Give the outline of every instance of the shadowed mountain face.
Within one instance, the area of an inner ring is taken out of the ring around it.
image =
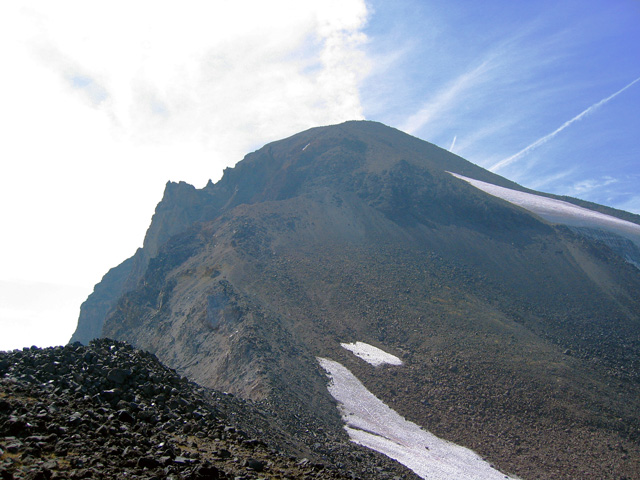
[[[435,146],[374,122],[352,122],[313,129],[265,146],[225,172],[222,180],[199,190],[187,184],[168,184],[140,251],[107,274],[83,306],[74,339],[86,343],[99,332],[153,352],[166,363],[201,384],[277,405],[295,433],[318,423],[329,429],[341,429],[341,421],[316,357],[330,358],[349,368],[368,389],[408,419],[446,439],[473,449],[504,471],[526,478],[637,478],[640,467],[640,270],[594,233],[549,223],[524,209],[487,194],[447,172],[515,190],[525,189]],[[339,343],[360,341],[375,345],[402,358],[403,366],[373,368],[341,347]]]

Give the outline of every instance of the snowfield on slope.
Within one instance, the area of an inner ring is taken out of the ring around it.
[[[510,477],[493,468],[477,454],[471,450],[441,439],[402,417],[367,390],[364,386],[349,370],[339,363],[325,358],[318,358],[319,363],[331,379],[328,389],[339,405],[346,429],[352,441],[381,453],[403,464],[422,478],[430,480],[494,480],[515,479],[518,477]]]
[[[350,351],[360,358],[374,366],[379,366],[385,364],[398,365],[402,365],[403,363],[398,357],[388,353],[376,347],[360,341],[353,343],[341,343],[342,347]]]
[[[601,229],[618,234],[632,241],[640,247],[640,225],[563,201],[514,190],[473,179],[452,172],[448,172],[452,175],[467,182],[477,188],[489,194],[519,206],[538,215],[547,221],[577,227],[587,227]]]

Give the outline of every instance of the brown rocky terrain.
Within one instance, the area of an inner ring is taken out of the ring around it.
[[[369,389],[402,415],[444,438],[474,449],[504,472],[528,479],[640,479],[640,270],[627,261],[612,237],[549,223],[527,211],[478,190],[446,172],[451,172],[514,189],[522,188],[437,147],[371,121],[350,123],[314,129],[266,146],[248,156],[218,182],[199,190],[187,184],[168,184],[140,251],[109,273],[83,306],[75,340],[88,342],[87,331],[122,340],[149,351],[192,381],[270,406],[285,430],[310,450],[323,449],[310,432],[342,433],[342,423],[315,357],[333,358],[349,368]],[[343,349],[340,342],[364,341],[403,358],[404,366],[373,368]],[[607,213],[637,222],[636,216],[599,208]]]

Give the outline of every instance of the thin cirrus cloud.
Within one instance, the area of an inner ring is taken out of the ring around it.
[[[593,179],[593,178],[581,180],[569,186],[568,190],[566,193],[567,195],[576,196],[580,196],[586,193],[609,186],[613,184],[620,183],[618,179],[608,176],[598,179]]]
[[[580,3],[570,1],[552,12],[541,4],[489,6],[485,20],[494,23],[473,23],[485,13],[468,7],[458,9],[433,2],[442,7],[434,12],[437,23],[429,25],[429,39],[409,50],[395,63],[396,70],[422,62],[421,74],[412,76],[403,89],[419,93],[407,104],[409,114],[394,123],[407,132],[449,149],[485,168],[492,169],[529,188],[541,188],[552,193],[581,195],[585,199],[638,212],[637,202],[632,201],[634,184],[632,174],[637,172],[637,148],[633,131],[637,121],[633,106],[638,101],[637,38],[632,20],[637,13],[627,8],[630,3],[622,1],[617,7],[591,2],[588,10]],[[585,104],[585,98],[602,100]],[[607,177],[615,178],[617,182],[607,182]],[[469,26],[474,34],[466,33]]]
[[[562,180],[575,174],[577,169],[578,168],[573,167],[568,169],[562,170],[546,176],[542,176],[538,178],[531,182],[528,186],[533,189],[537,189],[542,187],[545,185],[549,185]]]
[[[499,132],[502,136],[510,127],[522,121],[522,114],[534,100],[528,98],[538,98],[549,92],[550,87],[541,85],[542,71],[562,57],[562,53],[548,47],[552,44],[562,40],[563,34],[559,33],[552,38],[539,38],[540,21],[532,21],[527,24],[520,25],[518,31],[505,33],[504,37],[480,47],[471,47],[476,53],[472,55],[465,51],[467,57],[472,57],[463,68],[465,61],[452,61],[449,57],[455,57],[455,51],[447,55],[430,51],[426,53],[443,66],[443,70],[455,72],[447,82],[437,82],[425,88],[428,96],[417,111],[408,116],[400,125],[399,129],[440,144],[456,135],[459,152],[470,154],[471,158],[477,149],[486,150],[487,138]],[[456,134],[451,134],[451,128],[457,128]],[[429,95],[433,90],[437,93]]]
[[[80,74],[75,74],[67,78],[72,87],[83,92],[91,103],[96,106],[100,104],[108,98],[108,93],[105,88],[98,83],[92,78],[88,76]]]
[[[540,138],[518,152],[492,165],[489,169],[494,172],[499,170],[515,162],[533,150],[544,144],[550,140],[577,121],[592,113],[599,108],[631,87],[640,80],[640,76],[627,85],[605,98],[595,103],[580,113],[564,123],[554,131]]]
[[[477,87],[482,83],[488,81],[487,74],[489,69],[490,61],[486,60],[479,65],[460,75],[438,92],[435,97],[423,104],[420,110],[410,116],[400,127],[400,129],[410,134],[415,134],[429,126],[430,122],[440,121],[445,112],[453,108],[467,92]]]
[[[630,212],[640,212],[640,195],[629,194],[624,201],[619,204],[617,207]]]

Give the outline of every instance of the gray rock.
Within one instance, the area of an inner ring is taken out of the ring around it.
[[[123,409],[118,411],[118,417],[117,417],[121,422],[125,422],[131,424],[135,424],[136,420],[128,411]]]
[[[23,447],[23,443],[17,440],[15,440],[6,445],[6,450],[10,453],[17,453]]]
[[[107,374],[106,378],[110,381],[115,383],[119,385],[123,384],[132,374],[131,370],[126,369],[115,368],[110,370]]]
[[[246,466],[252,470],[256,471],[257,472],[261,472],[264,470],[265,466],[264,462],[257,460],[253,458],[251,458],[247,460]]]

